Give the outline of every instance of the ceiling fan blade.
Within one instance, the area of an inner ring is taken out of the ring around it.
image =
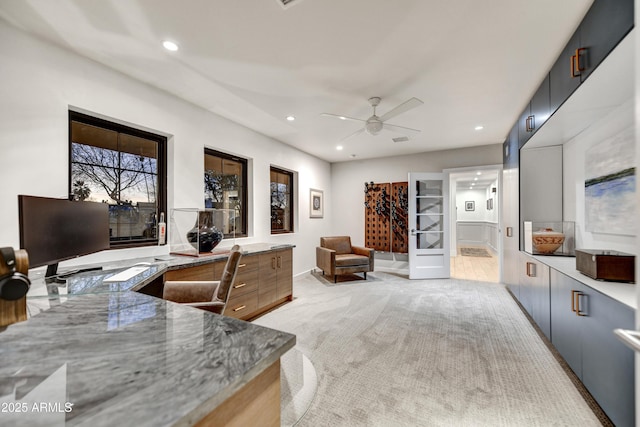
[[[365,128],[361,128],[356,131],[340,139],[342,141],[343,141],[358,134],[363,133],[365,130]]]
[[[384,128],[385,128],[389,130],[393,130],[397,131],[401,133],[419,133],[422,131],[420,130],[406,127],[385,123],[383,124]]]
[[[335,114],[326,113],[322,113],[319,115],[337,118],[343,120],[355,121],[360,122],[366,122],[366,120],[349,117]]]
[[[419,106],[424,102],[414,97],[388,111],[387,113],[380,117],[380,120],[384,122],[384,121],[396,116],[409,110]]]

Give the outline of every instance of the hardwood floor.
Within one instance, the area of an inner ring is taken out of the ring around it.
[[[484,248],[492,257],[461,256],[460,251],[462,247],[458,247],[457,256],[451,258],[451,277],[461,279],[498,283],[499,275],[498,258],[490,249],[479,246],[463,246],[469,248]]]

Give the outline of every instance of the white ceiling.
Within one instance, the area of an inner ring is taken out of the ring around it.
[[[328,161],[334,162],[498,143],[502,141],[588,9],[593,0],[447,0],[295,0],[286,8],[277,0],[1,0],[0,17],[18,27],[260,132]],[[385,130],[375,137],[365,133],[340,141],[360,127],[359,123],[319,115],[330,113],[365,119],[372,114],[367,99],[375,95],[383,98],[376,112],[381,115],[414,96],[425,103],[390,120],[394,124],[423,130],[404,143],[391,141],[402,134]],[[160,43],[167,38],[181,46],[178,52],[167,52]],[[297,118],[291,123],[284,118],[290,114]],[[480,131],[473,130],[478,124],[485,127]]]

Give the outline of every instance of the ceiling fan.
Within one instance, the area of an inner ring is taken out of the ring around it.
[[[414,97],[392,109],[385,114],[379,117],[376,114],[376,108],[381,102],[381,97],[372,97],[368,100],[373,109],[373,115],[367,119],[359,119],[336,114],[324,113],[320,115],[334,117],[343,120],[348,120],[352,121],[363,122],[364,126],[353,133],[343,138],[343,140],[356,135],[360,133],[365,132],[371,135],[377,135],[383,128],[397,131],[402,133],[411,132],[420,132],[420,130],[387,123],[388,120],[420,105],[424,102]]]

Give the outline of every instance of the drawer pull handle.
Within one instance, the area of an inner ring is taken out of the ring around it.
[[[240,264],[239,263],[238,268],[246,267],[246,264]]]
[[[246,305],[242,305],[238,307],[233,309],[234,313],[235,312],[242,310],[246,308]]]
[[[246,283],[240,283],[242,284],[234,285],[234,289],[242,288],[242,287],[246,286]]]

